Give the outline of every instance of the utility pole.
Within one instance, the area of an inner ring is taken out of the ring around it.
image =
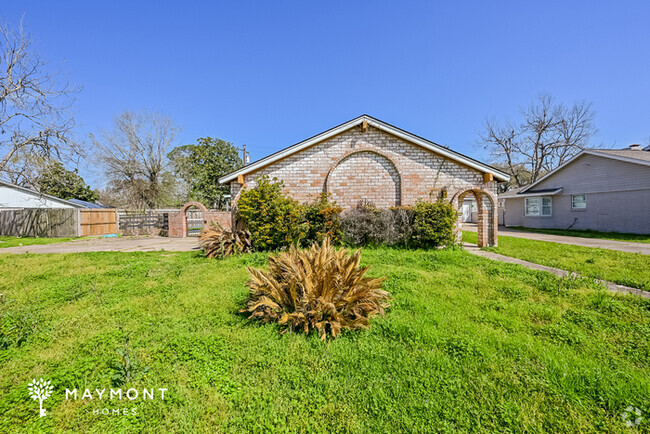
[[[236,147],[237,150],[241,152],[242,152],[242,160],[244,164],[244,166],[250,163],[250,155],[248,151],[246,149],[246,144],[245,144],[241,147],[243,148]]]

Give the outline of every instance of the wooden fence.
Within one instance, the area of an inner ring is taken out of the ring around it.
[[[80,209],[80,236],[89,236],[98,235],[117,234],[117,214],[115,209]]]
[[[56,209],[34,208],[0,210],[0,235],[6,236],[29,237],[70,237],[117,234],[117,218],[115,209],[76,209],[66,208]]]
[[[52,209],[27,208],[23,209],[18,209],[0,210],[0,235],[6,236],[27,237],[74,237],[78,236],[78,230],[79,214],[77,209]]]
[[[118,215],[119,229],[120,233],[128,235],[163,234],[168,230],[169,220],[169,212],[164,210],[148,210],[142,211],[118,210],[117,215]]]

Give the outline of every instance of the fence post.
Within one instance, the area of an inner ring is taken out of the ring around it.
[[[76,229],[77,237],[81,237],[82,235],[82,220],[81,209],[76,209],[75,215],[76,219]]]

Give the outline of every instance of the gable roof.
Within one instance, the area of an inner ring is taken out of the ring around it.
[[[365,121],[371,126],[438,154],[485,173],[492,173],[495,178],[500,181],[509,181],[509,175],[493,167],[467,156],[389,124],[365,114],[358,117],[277,152],[219,178],[219,183],[225,183],[233,181],[240,175],[248,174],[305,149],[354,127]]]
[[[650,152],[639,150],[620,150],[598,149],[585,149],[566,162],[533,183],[523,188],[518,194],[522,194],[528,191],[538,184],[550,177],[579,158],[584,155],[592,155],[632,163],[650,166]]]
[[[631,162],[637,162],[635,160],[639,160],[647,162],[650,162],[650,147],[645,150],[632,150],[628,149],[618,150],[609,150],[594,149],[588,150],[593,153],[597,153],[608,154],[611,156],[620,157],[631,160]]]
[[[2,186],[10,188],[42,198],[46,198],[52,201],[68,205],[74,208],[83,208],[83,206],[73,203],[67,200],[61,199],[57,197],[42,193],[39,192],[32,189],[20,186],[6,182],[0,180],[0,186]]]

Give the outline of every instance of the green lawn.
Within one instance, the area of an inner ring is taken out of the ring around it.
[[[87,237],[75,238],[76,237],[62,238],[53,238],[31,237],[18,237],[0,236],[0,248],[35,245],[57,243],[62,242],[66,242],[74,240],[78,240],[87,239]]]
[[[612,240],[646,243],[650,243],[650,235],[646,234],[637,234],[608,232],[602,232],[590,230],[573,230],[551,229],[542,229],[518,227],[510,227],[510,229],[514,229],[522,231],[554,235],[579,237],[586,238],[592,238]]]
[[[463,251],[406,251],[383,248],[363,251],[363,262],[372,266],[371,276],[388,275],[385,288],[393,294],[392,307],[385,317],[375,319],[368,331],[345,334],[325,344],[316,335],[280,334],[277,326],[255,322],[238,313],[247,298],[245,266],[265,265],[265,254],[250,254],[221,261],[204,259],[197,253],[95,253],[56,255],[0,255],[1,328],[0,341],[0,431],[145,432],[462,432],[627,432],[620,415],[631,404],[650,416],[650,302],[637,297],[614,295],[588,280],[562,279],[548,274],[479,258]],[[168,388],[164,400],[129,401],[65,400],[65,388],[108,388],[121,383],[119,350],[129,335],[133,378],[121,388]],[[43,403],[49,416],[38,418],[38,402],[28,398],[27,383],[40,376],[53,382],[55,393]],[[93,410],[136,407],[136,415],[95,416]],[[647,415],[640,428],[649,429]]]
[[[525,260],[531,262],[578,273],[584,276],[605,280],[632,287],[650,291],[650,256],[637,253],[631,253],[572,245],[504,236],[499,236],[498,247],[485,249],[493,252]],[[462,236],[465,242],[477,243],[477,233],[465,231]]]

